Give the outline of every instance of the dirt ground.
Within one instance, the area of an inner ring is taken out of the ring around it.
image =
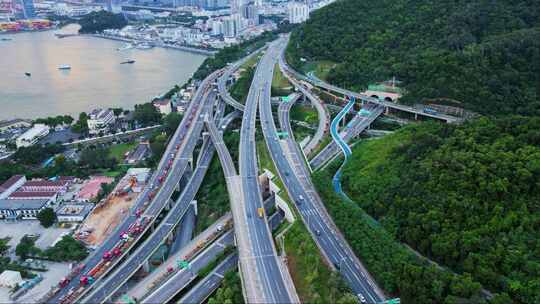
[[[115,228],[127,215],[129,210],[134,203],[139,193],[130,193],[122,197],[112,196],[107,200],[107,202],[100,207],[99,206],[95,208],[85,221],[80,231],[89,230],[93,229],[91,233],[86,238],[82,238],[89,246],[99,246],[110,234]]]

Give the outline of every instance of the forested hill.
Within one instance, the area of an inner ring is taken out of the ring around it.
[[[365,210],[381,222],[397,239],[408,244],[426,256],[462,274],[470,274],[474,280],[493,292],[508,295],[517,303],[540,303],[540,118],[508,117],[499,119],[481,118],[460,126],[431,123],[409,126],[393,134],[378,140],[367,141],[357,146],[343,173],[343,189]],[[398,279],[397,285],[407,285]]]
[[[293,32],[287,52],[288,61],[299,69],[301,65],[300,58],[305,58],[309,61],[329,60],[336,63],[326,79],[333,84],[359,90],[371,83],[389,79],[394,76],[401,80],[408,93],[401,101],[411,103],[436,99],[461,103],[467,108],[483,114],[500,115],[511,113],[527,115],[540,115],[540,0],[458,0],[454,1],[438,0],[339,0],[334,3],[313,13],[305,25]]]

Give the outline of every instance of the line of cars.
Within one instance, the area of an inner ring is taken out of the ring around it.
[[[195,118],[199,107],[199,103],[194,103],[190,108],[190,112],[186,116],[186,121],[175,134],[176,139],[168,145],[172,145],[172,152],[164,154],[164,158],[160,173],[154,176],[150,188],[144,191],[141,198],[144,202],[134,213],[137,220],[129,225],[127,231],[121,231],[119,235],[119,239],[110,249],[105,251],[96,265],[85,272],[86,265],[82,263],[75,267],[70,274],[61,280],[45,297],[45,302],[50,299],[62,290],[71,286],[64,295],[60,296],[57,302],[62,303],[69,303],[74,301],[88,286],[93,284],[113,263],[115,259],[119,258],[135,241],[146,228],[153,218],[155,218],[158,214],[143,215],[150,205],[169,175],[179,151],[182,143],[186,137],[186,134],[192,124],[192,120]],[[76,276],[80,276],[78,286],[70,283]]]

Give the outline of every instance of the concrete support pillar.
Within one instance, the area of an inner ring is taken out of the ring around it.
[[[416,112],[414,115],[414,120],[418,120],[418,115]]]
[[[172,244],[174,242],[175,236],[178,230],[179,230],[178,226],[176,229],[174,229],[173,233],[170,233],[167,238],[165,242],[168,244]]]
[[[210,140],[210,136],[208,132],[206,132],[206,131],[202,133],[202,138],[203,142],[202,146],[203,148],[207,142],[208,141]],[[203,150],[201,147],[201,149],[198,155],[197,160],[197,166],[200,162],[201,158],[203,154],[202,152]]]
[[[149,260],[145,260],[142,265],[143,270],[147,273],[151,272],[150,271],[150,265]]]
[[[194,168],[194,166],[193,153],[192,153],[189,158],[188,161],[188,166],[192,171]]]
[[[198,207],[197,200],[193,200],[191,203],[191,205],[193,205],[195,215],[197,216],[198,214]]]
[[[385,109],[385,115],[389,115],[390,111],[390,109],[391,108],[387,107]]]

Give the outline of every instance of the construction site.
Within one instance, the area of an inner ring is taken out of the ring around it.
[[[148,180],[150,170],[143,168],[131,168],[126,174],[118,183],[110,194],[98,203],[94,209],[82,224],[75,234],[76,238],[82,241],[88,246],[92,248],[99,247],[102,243],[116,227],[129,214],[129,210],[132,206]]]

